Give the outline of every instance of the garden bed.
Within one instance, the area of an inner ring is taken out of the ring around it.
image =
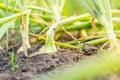
[[[97,48],[93,46],[86,44],[85,43],[83,50],[84,51],[74,50],[76,49],[71,49],[59,48],[57,53],[55,54],[48,54],[46,53],[42,54],[38,54],[31,57],[25,57],[23,52],[19,54],[16,54],[15,55],[15,64],[18,65],[18,69],[17,67],[13,72],[11,69],[12,67],[10,58],[10,54],[14,51],[16,53],[17,49],[18,49],[18,45],[14,46],[11,46],[13,47],[6,50],[4,49],[5,50],[0,50],[0,80],[26,80],[37,75],[44,74],[42,73],[48,72],[58,67],[62,67],[60,66],[73,63],[75,63],[85,58],[85,56],[91,55],[92,54],[96,54],[97,52]],[[35,45],[33,46],[29,49],[28,48],[28,53],[31,54],[39,53],[38,52],[38,51],[41,47],[42,46]]]
[[[119,41],[120,37],[119,35],[120,29],[120,12],[119,7],[115,8],[115,3],[119,3],[119,0],[115,1],[109,0],[92,0],[94,1],[86,0],[36,0],[32,1],[28,0],[0,0],[0,58],[0,80],[58,80],[114,80],[119,80],[120,64],[119,65],[120,57],[120,53],[119,55],[120,49]]]

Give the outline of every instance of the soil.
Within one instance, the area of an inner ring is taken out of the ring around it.
[[[52,70],[63,65],[74,63],[78,62],[79,60],[84,59],[85,56],[90,56],[88,55],[96,54],[97,52],[97,48],[91,45],[89,45],[85,43],[83,49],[83,50],[79,51],[81,50],[69,49],[63,48],[59,48],[57,53],[55,54],[51,54],[43,53],[45,54],[40,54],[30,57],[25,57],[23,52],[19,54],[16,54],[17,51],[20,46],[21,45],[13,45],[9,47],[9,49],[5,50],[7,49],[0,50],[0,80],[25,80],[30,79],[30,78]],[[41,47],[42,46],[34,45],[29,49],[26,51],[30,54],[39,53],[38,51]],[[15,54],[15,64],[18,65],[18,69],[17,67],[14,71],[12,71],[12,67],[11,63],[10,56],[13,51]]]

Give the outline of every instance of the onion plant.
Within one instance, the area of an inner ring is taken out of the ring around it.
[[[32,11],[29,10],[28,10],[14,14],[13,15],[2,18],[0,18],[0,25],[1,23],[0,32],[0,39],[1,39],[7,30],[12,26],[16,19],[22,15],[24,18],[25,23],[24,21],[25,25],[24,28],[22,25],[21,28],[21,32],[23,41],[23,45],[25,45],[24,50],[28,48],[30,48],[30,46],[28,36],[28,31],[29,17],[29,13]],[[17,52],[21,51],[21,50],[17,50],[19,51]],[[27,52],[25,55],[27,56]],[[22,48],[22,52],[23,50]],[[23,25],[24,25],[24,24],[23,23]]]
[[[17,51],[19,52],[24,51],[25,52],[25,56],[28,57],[27,50],[29,47],[30,49],[29,37],[28,33],[29,21],[29,13],[27,13],[24,17],[22,14],[21,19],[21,26],[20,26],[22,37],[22,47]]]
[[[53,24],[49,29],[46,34],[46,40],[45,47],[44,45],[42,49],[40,49],[40,52],[49,53],[56,52],[57,51],[56,46],[55,47],[53,36],[54,38],[54,30],[53,32],[54,28],[56,28],[58,26],[60,19],[60,17],[61,11],[64,5],[65,0],[58,0],[50,1],[52,0],[47,0],[48,4],[49,4],[54,15],[55,20],[55,24],[54,22]]]
[[[40,50],[40,54],[42,52],[52,53],[50,52],[56,52],[57,50],[55,45],[54,44],[54,29],[57,28],[56,32],[58,33],[62,32],[61,28],[58,28],[58,26],[65,26],[65,29],[69,31],[78,30],[79,28],[79,30],[83,28],[84,26],[84,28],[89,27],[91,27],[91,25],[90,21],[89,21],[91,17],[88,13],[86,14],[75,16],[70,17],[63,19],[62,20],[63,16],[62,13],[61,15],[65,2],[66,2],[65,0],[43,0],[43,2],[45,1],[46,5],[47,3],[47,7],[45,6],[39,6],[41,7],[35,6],[30,6],[30,5],[26,7],[34,10],[39,10],[42,12],[42,15],[47,16],[53,16],[49,18],[52,20],[52,25],[50,25],[49,29],[46,33],[46,41],[45,46]],[[112,18],[110,9],[110,5],[108,5],[106,4],[109,4],[109,1],[105,1],[99,0],[97,1],[93,0],[93,2],[89,3],[87,2],[91,0],[89,0],[87,1],[88,0],[82,1],[80,0],[81,2],[85,4],[85,5],[81,4],[84,6],[91,7],[86,9],[91,9],[89,10],[88,10],[92,16],[102,23],[104,26],[108,26],[106,28],[108,35],[109,33],[108,37],[110,38],[110,43],[111,43],[113,47],[117,45],[117,42],[114,35],[113,29],[113,25],[111,19]],[[14,7],[8,6],[8,11],[15,12],[19,12],[21,13],[14,14],[10,16],[3,18],[0,19],[1,20],[0,24],[2,24],[10,21],[11,20],[17,19],[16,18],[21,16],[22,14],[24,15],[23,17],[24,19],[22,20],[25,25],[28,23],[28,17],[26,21],[26,17],[30,11],[28,10],[21,12],[20,12],[21,10],[17,8],[14,8],[14,11],[13,8]],[[22,33],[21,31],[23,39],[25,37],[24,33],[27,34],[25,38],[27,38],[27,40],[26,40],[28,43],[29,44],[28,39],[28,30],[24,31],[24,28],[23,30],[21,26]],[[4,10],[6,9],[6,6],[4,4],[0,3],[0,8]],[[78,24],[75,24],[73,23],[79,21],[85,21]],[[30,21],[37,22],[35,21],[34,21],[32,15],[30,18]],[[97,2],[102,2],[100,3],[106,2],[103,4],[97,4]],[[97,6],[97,8],[93,8],[95,7]],[[95,23],[99,23],[97,22],[95,21]],[[38,11],[35,13],[40,12]],[[78,4],[79,2],[79,0],[78,0]],[[86,2],[88,3],[86,4],[85,2]],[[106,5],[108,6],[106,7],[105,7]],[[109,8],[108,9],[108,10],[105,9]],[[29,46],[28,49],[30,46],[30,45],[27,46]],[[40,4],[43,5],[45,4]],[[43,24],[45,25],[44,22]],[[36,20],[38,19],[34,19]],[[92,5],[93,4],[95,5]],[[91,5],[93,6],[90,6]],[[111,24],[108,24],[109,23]],[[112,35],[114,36],[111,36]],[[116,45],[113,45],[114,44]]]
[[[110,4],[109,0],[91,0],[93,1],[89,0],[76,0],[79,4],[85,8],[88,13],[90,13],[90,14],[104,25],[110,42],[110,48],[113,49],[117,48],[119,45],[114,33],[113,28],[112,18]]]
[[[112,49],[119,46],[117,40],[113,31],[113,27],[112,18],[110,5],[109,0],[92,0],[94,1],[88,0],[77,0],[77,2],[83,6],[90,14],[104,25],[106,29],[108,36],[108,37],[110,41],[110,48]],[[55,10],[55,6],[53,6],[53,13],[55,13],[54,15],[56,18],[56,23],[53,24],[49,29],[46,34],[46,43],[44,47],[43,52],[55,52],[56,50],[56,48],[53,41],[54,39],[53,40],[54,34],[53,29],[57,28],[59,26],[63,25],[67,25],[76,21],[78,21],[86,17],[89,18],[90,18],[90,15],[89,14],[79,15],[81,16],[72,17],[61,20],[58,18],[60,18],[60,14],[58,13],[59,12]],[[51,3],[53,2],[52,0]],[[49,3],[49,0],[48,1]]]

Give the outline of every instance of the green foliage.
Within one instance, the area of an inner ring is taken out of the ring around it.
[[[101,25],[102,23],[105,27],[108,37],[110,41],[110,48],[112,49],[118,47],[118,44],[114,33],[113,30],[112,16],[111,11],[109,0],[91,0],[93,1],[89,0],[76,0],[79,4],[83,6],[92,16],[101,22]]]
[[[0,22],[1,20],[0,24],[3,24],[10,21],[15,19],[21,16],[22,15],[27,15],[25,14],[30,13],[30,10],[27,10],[25,11],[21,13],[21,12],[14,14],[13,15],[2,18],[0,18]]]
[[[74,0],[65,0],[65,4],[63,10],[62,15],[66,16],[70,16],[82,14],[85,12],[83,8],[82,9],[80,5],[79,7],[79,4]]]
[[[107,29],[113,30],[113,27],[112,26],[108,26],[108,24],[112,25],[112,20],[111,11],[110,7],[109,0],[96,0],[98,1],[94,0],[93,1],[87,0],[77,0],[79,4],[83,6],[91,15],[102,23],[106,28]]]
[[[0,27],[0,40],[2,38],[5,33],[15,22],[15,20],[11,20],[13,21],[10,21],[4,24]]]
[[[11,64],[12,66],[11,70],[14,72],[17,67],[18,69],[18,65],[15,64],[15,59],[14,52],[12,52],[10,58]]]

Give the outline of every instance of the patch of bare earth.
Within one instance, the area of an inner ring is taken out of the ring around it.
[[[16,53],[16,52],[18,48],[18,46],[12,46],[10,49],[6,50],[0,50],[0,80],[26,80],[34,76],[50,71],[54,69],[63,65],[74,63],[75,63],[84,58],[84,56],[94,54],[98,53],[97,52],[97,48],[91,45],[86,44],[85,43],[82,51],[81,51],[73,49],[70,49],[60,48],[56,54],[46,54],[48,53],[40,54],[36,55],[32,57],[25,57],[23,53],[17,54]],[[10,56],[13,51],[15,52],[15,64],[19,65],[18,66],[18,68],[13,72],[11,69],[12,67],[10,59]],[[32,46],[29,50],[28,48],[28,53],[31,54],[38,53],[38,50],[42,47],[40,46],[34,45],[36,46]]]

